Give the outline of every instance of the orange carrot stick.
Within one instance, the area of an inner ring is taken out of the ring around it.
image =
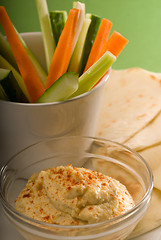
[[[5,9],[3,6],[0,6],[0,22],[6,34],[8,41],[9,42],[16,60],[18,66],[21,74],[26,86],[31,98],[31,101],[35,102],[44,92],[45,90],[37,73],[22,44],[19,38]]]
[[[106,51],[110,51],[114,56],[118,57],[118,56],[121,52],[128,42],[128,41],[129,40],[124,37],[119,33],[115,31],[114,31],[109,38],[106,44],[102,50],[102,51],[98,57],[97,61]],[[95,84],[98,84],[102,79],[108,72],[108,70],[101,79]]]
[[[106,43],[112,26],[112,22],[110,20],[103,18],[99,29],[94,42],[90,53],[88,59],[87,63],[85,67],[84,72],[98,60],[98,56],[100,56],[103,49]]]
[[[78,16],[79,10],[77,9],[71,9],[69,12],[68,17],[63,30],[60,37],[56,48],[53,56],[49,70],[46,86],[46,88],[48,88],[61,76],[66,72],[68,67],[72,52],[73,41],[75,34],[75,30]]]
[[[113,31],[113,32],[109,38],[103,50],[102,51],[102,52],[97,60],[107,51],[110,51],[114,56],[118,57],[118,56],[124,48],[128,42],[128,39],[127,39],[120,34],[119,32]]]
[[[110,51],[111,53],[117,57],[118,57],[118,56],[124,48],[128,42],[129,41],[118,32],[114,31],[110,37],[107,43],[107,50],[105,51]]]

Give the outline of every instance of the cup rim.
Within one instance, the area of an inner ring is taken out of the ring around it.
[[[107,139],[103,138],[86,136],[60,136],[62,137],[49,138],[41,140],[33,144],[28,146],[20,151],[10,158],[6,164],[1,167],[0,172],[0,199],[3,205],[12,213],[22,221],[29,224],[29,225],[36,226],[41,229],[44,227],[46,228],[55,229],[53,228],[67,229],[71,230],[72,229],[79,229],[79,230],[87,228],[94,229],[92,228],[103,226],[108,224],[113,226],[118,224],[121,222],[125,221],[133,215],[134,215],[143,207],[145,203],[149,200],[152,193],[154,180],[153,174],[151,169],[143,157],[134,150],[125,145],[112,140]],[[71,225],[73,226],[65,225],[60,225],[49,223],[44,222],[30,218],[19,212],[12,206],[11,206],[5,198],[3,191],[2,182],[3,174],[9,163],[15,159],[13,158],[20,154],[24,151],[44,142],[45,141],[51,141],[59,139],[66,139],[73,138],[80,138],[89,139],[97,141],[107,142],[115,144],[129,151],[138,157],[144,165],[147,170],[149,177],[149,181],[150,183],[144,195],[139,203],[138,203],[132,208],[125,213],[121,215],[111,219],[97,223],[82,225]]]
[[[70,99],[67,99],[62,101],[56,102],[40,103],[34,103],[28,102],[30,103],[13,102],[0,99],[0,103],[3,103],[7,105],[7,104],[11,105],[24,106],[34,106],[32,107],[38,106],[42,106],[59,105],[64,104],[75,101],[76,100],[78,100],[87,96],[91,94],[97,90],[99,88],[106,83],[110,75],[111,69],[109,71],[96,86],[87,92],[84,93],[74,97]]]

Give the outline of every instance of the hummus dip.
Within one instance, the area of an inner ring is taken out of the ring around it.
[[[32,175],[24,189],[15,201],[16,209],[27,216],[35,219],[49,223],[65,225],[75,225],[90,224],[99,222],[113,218],[126,212],[134,206],[134,202],[126,187],[118,181],[101,173],[83,168],[77,168],[69,165],[67,166],[61,166],[41,171]]]

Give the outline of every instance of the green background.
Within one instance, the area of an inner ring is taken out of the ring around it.
[[[86,6],[86,12],[89,12],[107,18],[113,22],[113,30],[118,31],[130,40],[127,46],[118,58],[116,63],[114,65],[114,69],[123,69],[133,67],[139,67],[155,72],[161,72],[161,0],[85,0]],[[40,31],[40,27],[35,3],[35,0],[0,0],[0,5],[5,6],[8,13],[12,21],[19,32],[23,32]],[[73,0],[47,0],[49,10],[65,10],[69,11],[72,6]],[[0,26],[0,30],[3,32],[2,28]]]

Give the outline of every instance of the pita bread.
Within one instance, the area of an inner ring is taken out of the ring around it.
[[[161,121],[161,103],[160,99],[161,85],[161,75],[156,73],[149,72],[139,68],[131,68],[133,69],[121,70],[112,70],[111,75],[105,86],[104,95],[97,127],[96,136],[102,137],[122,143],[133,149],[137,150],[140,155],[142,155],[152,169],[154,177],[154,187],[150,204],[145,216],[143,218],[138,224],[128,239],[139,236],[154,229],[161,225],[161,210],[160,206],[161,202],[161,147],[161,129],[160,125]],[[99,165],[97,161],[97,166],[98,170],[106,171],[107,167]],[[117,170],[116,178],[119,178],[120,176]],[[128,178],[122,178],[119,180],[123,180]],[[127,186],[131,182],[126,182]]]
[[[161,145],[159,145],[149,148],[145,149],[145,150],[137,152],[146,160],[146,161],[152,170],[154,177],[154,187],[161,191]]]
[[[106,138],[117,141],[123,143],[133,136],[142,129],[160,113],[161,107],[161,85],[160,76],[154,73],[145,70],[140,68],[131,68],[124,70],[112,70],[110,77],[105,86],[102,104],[96,132],[96,136]]]
[[[150,147],[159,143],[161,143],[161,126],[160,128],[161,122],[161,111],[147,126],[135,135],[132,138],[125,142],[123,143],[125,144],[131,148],[137,151],[140,150],[142,150],[146,148]]]
[[[152,169],[154,174],[155,183],[155,187],[158,187],[153,189],[152,196],[148,209],[145,215],[141,221],[139,222],[137,226],[132,233],[129,238],[130,239],[134,237],[140,236],[140,235],[148,232],[160,226],[161,224],[161,207],[160,209],[161,201],[161,188],[161,178],[159,174],[161,171],[161,145],[155,147],[147,149],[143,151],[139,152],[145,159]],[[111,163],[98,158],[92,161],[94,169],[98,171],[113,177],[120,181],[122,183],[126,186],[129,192],[130,192],[136,203],[141,200],[140,199],[140,194],[141,190],[140,185],[137,181],[135,181],[133,177],[127,172],[120,170],[119,166],[114,167],[112,161]],[[101,147],[94,152],[97,154],[106,154],[107,149],[103,146]],[[122,157],[126,157],[125,153]]]
[[[142,220],[138,223],[136,227],[133,231],[132,234],[127,238],[130,239],[131,239],[135,237],[140,236],[140,235],[150,231],[160,226],[161,224],[161,207],[155,207],[161,205],[161,193],[159,190],[155,189],[153,189],[153,191],[149,207],[145,215]]]

